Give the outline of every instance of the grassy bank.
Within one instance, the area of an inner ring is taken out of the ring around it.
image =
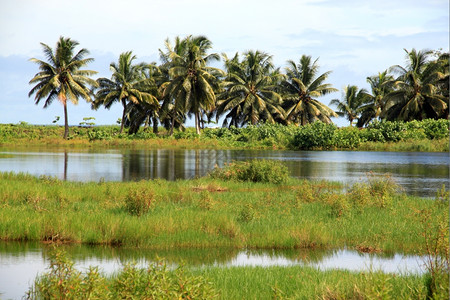
[[[183,266],[171,270],[161,261],[142,270],[132,265],[126,265],[117,274],[110,276],[104,275],[95,266],[84,272],[78,271],[67,257],[57,251],[51,259],[50,270],[37,278],[28,293],[28,299],[222,299],[430,299],[448,299],[448,276],[436,277],[434,282],[430,274],[420,275],[402,275],[384,274],[380,272],[365,272],[359,273],[339,270],[323,271],[307,267],[240,267],[226,268],[212,267],[196,269],[188,269]]]
[[[35,146],[58,147],[77,147],[116,148],[120,147],[133,148],[178,148],[201,149],[281,149],[304,150],[355,150],[378,151],[409,151],[444,152],[449,151],[448,135],[449,120],[425,120],[408,122],[375,122],[368,127],[361,129],[350,127],[338,128],[332,124],[326,124],[318,122],[300,127],[275,124],[267,124],[242,128],[205,128],[200,136],[196,134],[194,128],[188,128],[183,131],[176,131],[173,136],[169,136],[166,130],[161,128],[157,135],[148,130],[142,130],[135,134],[129,135],[125,133],[119,134],[119,126],[71,127],[70,132],[70,137],[67,141],[62,138],[64,127],[54,126],[37,126],[25,124],[0,124],[0,146],[6,147]]]
[[[441,238],[448,243],[448,198],[443,190],[441,200],[436,201],[405,196],[395,192],[395,185],[386,177],[355,185],[344,192],[339,184],[328,182],[313,182],[291,179],[281,184],[244,182],[226,180],[226,172],[214,179],[206,178],[196,180],[172,182],[161,180],[121,183],[114,182],[84,183],[65,182],[46,177],[37,178],[28,175],[4,173],[0,174],[0,240],[42,241],[49,243],[74,243],[99,244],[158,249],[185,248],[215,248],[219,247],[240,248],[339,248],[344,246],[361,251],[396,252],[424,254],[428,252],[424,233],[430,232],[428,239],[440,239],[435,228],[447,228]]]

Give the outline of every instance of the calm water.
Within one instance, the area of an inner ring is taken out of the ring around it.
[[[118,270],[127,262],[137,262],[138,266],[143,267],[152,262],[158,257],[164,257],[170,265],[176,265],[183,262],[190,267],[215,266],[223,267],[236,266],[312,266],[322,270],[331,269],[344,269],[356,271],[369,270],[379,270],[391,273],[408,273],[419,274],[424,272],[423,258],[418,256],[405,256],[399,255],[383,256],[356,252],[347,250],[327,251],[296,250],[272,251],[241,251],[232,249],[185,250],[179,251],[175,250],[167,251],[142,251],[117,248],[101,247],[77,246],[65,246],[65,250],[75,263],[76,268],[82,271],[86,270],[89,266],[98,266],[103,273],[111,274]],[[23,243],[1,242],[0,247],[0,299],[20,299],[25,293],[34,280],[37,274],[41,274],[46,271],[49,265],[48,256],[49,249],[37,243]]]
[[[186,179],[204,176],[216,166],[221,166],[234,160],[265,159],[281,160],[288,166],[292,176],[317,180],[323,179],[337,181],[349,184],[366,179],[368,171],[378,175],[388,173],[402,186],[406,193],[427,197],[433,197],[436,191],[444,185],[449,189],[449,153],[358,152],[350,151],[275,151],[201,150],[104,150],[100,152],[92,150],[69,150],[29,149],[25,152],[14,149],[0,149],[0,171],[24,172],[36,175],[56,176],[61,179],[75,181],[132,181],[144,179],[164,178],[169,180]],[[422,257],[397,255],[387,256],[368,255],[346,250],[327,251],[242,251],[226,249],[191,250],[158,252],[111,248],[76,246],[70,246],[67,250],[80,269],[90,265],[97,265],[106,273],[111,273],[120,268],[123,262],[134,260],[144,265],[154,260],[157,255],[175,264],[184,261],[191,266],[215,265],[224,266],[259,265],[263,266],[278,265],[305,265],[317,267],[322,269],[341,268],[353,270],[380,269],[386,272],[408,272],[419,273],[423,271],[423,261]],[[40,244],[0,243],[0,299],[21,299],[38,272],[42,273],[48,265],[48,250]]]
[[[149,150],[105,150],[100,152],[92,150],[81,151],[77,150],[56,150],[43,149],[23,151],[8,149],[0,149],[0,171],[26,172],[35,175],[47,175],[73,181],[131,181],[145,179],[163,178],[168,180],[187,179],[204,176],[216,166],[221,166],[234,160],[264,159],[281,160],[288,166],[292,176],[310,179],[323,179],[342,182],[348,184],[365,179],[368,172],[379,174],[390,173],[397,183],[401,185],[406,193],[426,197],[433,197],[443,184],[449,187],[449,153],[438,153],[330,151],[304,151],[232,150],[169,150],[165,149]]]

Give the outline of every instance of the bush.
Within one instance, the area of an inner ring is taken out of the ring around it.
[[[360,132],[363,131],[359,129],[354,127],[344,127],[346,128],[342,128],[335,131],[334,137],[335,143],[334,141],[334,146],[338,148],[343,148],[350,149],[358,147],[360,145],[361,141]]]
[[[179,139],[191,139],[198,138],[199,136],[195,131],[195,129],[193,128],[189,128],[182,131],[178,131],[174,132],[173,137],[178,140]]]
[[[448,138],[449,136],[449,120],[443,119],[436,120],[430,119],[426,119],[426,120],[421,121],[424,132],[428,139],[437,139]]]
[[[334,124],[328,124],[319,121],[300,127],[300,129],[295,135],[293,139],[293,144],[294,148],[299,149],[307,150],[312,149],[329,149],[334,146],[335,142],[334,134],[337,128]]]
[[[269,160],[255,160],[257,159],[246,162],[235,162],[228,165],[223,168],[216,168],[210,173],[210,177],[226,180],[249,181],[254,182],[273,183],[278,184],[285,183],[289,177],[289,173],[287,167],[280,162]]]
[[[108,140],[112,139],[112,137],[110,133],[104,130],[100,129],[94,129],[87,132],[87,135],[90,141],[97,140]]]

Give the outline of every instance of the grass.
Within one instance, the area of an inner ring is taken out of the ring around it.
[[[359,273],[340,270],[321,271],[313,268],[296,266],[294,267],[245,267],[223,268],[210,268],[194,272],[209,278],[213,285],[219,292],[219,299],[406,299],[410,298],[419,299],[425,299],[427,294],[426,280],[424,276],[405,275],[401,276],[376,272]]]
[[[141,269],[132,264],[126,264],[114,275],[104,275],[101,270],[94,266],[83,272],[78,271],[64,252],[57,248],[50,253],[50,266],[48,272],[41,274],[37,277],[27,293],[27,299],[195,299],[388,299],[449,299],[448,278],[440,278],[436,283],[441,289],[432,291],[428,274],[420,275],[405,274],[397,275],[373,271],[365,272],[354,272],[339,270],[321,271],[315,268],[298,266],[284,267],[206,267],[189,269],[182,265],[175,268],[168,268],[164,261],[160,260]]]
[[[442,208],[443,201],[435,201],[402,195],[395,192],[395,186],[387,177],[358,184],[343,193],[341,184],[330,182],[313,182],[291,178],[287,183],[279,184],[229,181],[207,178],[171,182],[163,180],[119,183],[115,182],[84,183],[66,182],[45,176],[38,178],[24,174],[0,173],[0,240],[39,241],[50,243],[73,243],[113,245],[131,248],[165,249],[186,248],[273,248],[284,249],[333,248],[370,249],[387,253],[399,252],[425,254],[426,246],[421,219],[422,212],[426,210],[430,214],[429,225],[433,226],[448,222],[448,210]],[[140,200],[133,204],[133,198]],[[448,241],[448,233],[444,238]]]

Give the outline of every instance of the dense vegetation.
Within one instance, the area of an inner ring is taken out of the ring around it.
[[[320,74],[318,62],[307,55],[302,55],[298,62],[290,59],[284,73],[272,63],[272,56],[264,52],[251,50],[241,54],[237,53],[231,58],[222,54],[225,70],[211,67],[211,63],[221,59],[220,55],[208,52],[212,49],[212,42],[203,36],[188,36],[184,38],[176,37],[174,43],[166,39],[164,50],[159,49],[161,64],[151,63],[134,64],[135,57],[130,50],[121,54],[117,63],[111,63],[112,77],[93,80],[88,77],[96,72],[79,69],[94,59],[82,59],[88,53],[85,48],[75,54],[76,41],[61,37],[54,51],[47,44],[42,44],[48,62],[32,59],[41,69],[29,83],[35,85],[28,95],[35,94],[36,105],[45,98],[45,107],[57,99],[63,104],[66,129],[63,137],[67,138],[67,98],[75,103],[80,96],[93,104],[91,108],[96,109],[103,105],[106,109],[117,102],[123,105],[120,133],[125,125],[129,128],[128,133],[135,134],[143,124],[153,126],[153,133],[157,133],[159,124],[163,125],[172,136],[175,128],[183,128],[187,118],[193,116],[195,121],[196,134],[200,135],[206,123],[217,122],[223,118],[223,127],[232,126],[236,128],[265,123],[302,126],[319,121],[328,124],[332,123],[330,118],[339,115],[346,117],[352,126],[355,119],[359,128],[377,121],[406,121],[430,119],[448,119],[449,90],[448,53],[427,50],[419,51],[406,51],[407,62],[405,66],[396,65],[381,73],[367,78],[371,88],[370,92],[352,85],[345,88],[342,99],[333,99],[329,105],[336,105],[336,112],[321,102],[316,98],[338,91],[326,81],[331,71]]]
[[[283,175],[267,172],[273,161],[266,164],[251,164],[252,172],[247,172],[235,177],[220,179],[205,178],[196,180],[171,182],[162,180],[122,183],[80,183],[66,182],[44,176],[37,178],[28,175],[3,173],[0,182],[0,240],[42,241],[68,243],[101,244],[160,249],[175,248],[229,247],[236,248],[334,248],[345,247],[390,252],[395,251],[425,253],[425,240],[422,234],[424,227],[448,226],[448,210],[444,209],[448,202],[443,191],[436,201],[405,196],[396,192],[396,185],[387,177],[370,177],[368,182],[356,184],[343,191],[340,184],[325,182],[312,182],[290,178],[286,181],[278,179]],[[238,164],[222,171],[227,174],[238,171],[242,166]],[[278,183],[266,183],[273,176]],[[424,216],[429,216],[424,225]]]
[[[75,269],[72,262],[58,249],[52,254],[49,271],[37,277],[28,294],[29,299],[63,298],[67,299],[90,298],[102,299],[131,298],[243,299],[249,297],[257,299],[282,298],[293,299],[319,297],[326,299],[367,299],[390,298],[447,299],[449,294],[449,226],[448,193],[444,188],[437,193],[434,201],[406,196],[398,193],[398,188],[388,176],[380,177],[370,176],[366,182],[360,182],[344,190],[340,184],[329,182],[313,182],[286,178],[282,166],[273,162],[253,161],[244,164],[236,163],[214,172],[212,177],[221,179],[204,178],[199,180],[170,182],[161,180],[132,183],[70,183],[43,176],[38,178],[22,174],[1,173],[0,240],[42,241],[55,245],[70,243],[107,244],[130,249],[211,248],[318,249],[348,247],[362,252],[413,253],[425,255],[424,263],[427,272],[423,275],[394,275],[375,272],[322,271],[306,267],[244,267],[222,268],[214,267],[187,269],[182,266],[174,270],[159,262],[143,270],[129,264],[113,276],[105,276],[95,266],[82,273]]]
[[[164,262],[158,262],[141,269],[132,264],[125,265],[116,275],[105,275],[95,266],[84,272],[75,269],[72,262],[60,251],[58,250],[51,255],[51,264],[48,272],[39,276],[32,285],[27,294],[27,299],[316,299],[448,299],[448,285],[444,277],[439,279],[434,286],[431,282],[430,275],[402,275],[386,274],[374,271],[359,273],[339,270],[323,271],[308,267],[236,267],[230,268],[212,267],[189,270],[181,265],[174,270],[167,268]]]
[[[316,122],[302,126],[274,124],[250,125],[240,128],[235,127],[225,128],[205,128],[202,135],[198,135],[192,128],[183,131],[175,130],[171,137],[165,129],[160,129],[158,134],[154,134],[151,130],[144,130],[134,134],[121,133],[118,126],[82,126],[73,128],[68,140],[60,140],[61,130],[58,126],[36,126],[24,124],[18,124],[0,125],[0,145],[6,146],[11,145],[17,147],[21,145],[39,145],[99,147],[147,147],[170,148],[174,147],[191,148],[219,148],[223,149],[238,148],[254,148],[308,150],[345,149],[395,151],[448,151],[449,121],[442,119],[438,120],[426,119],[427,120],[406,122],[396,121],[373,122],[365,128],[360,129],[353,127],[339,128],[333,124]]]

